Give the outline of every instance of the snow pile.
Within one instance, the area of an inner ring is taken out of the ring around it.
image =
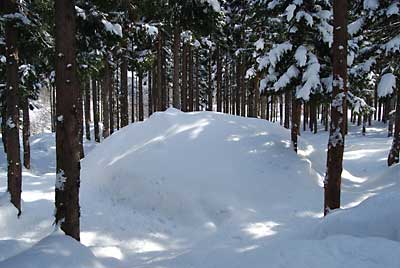
[[[192,227],[199,226],[217,226],[234,219],[240,223],[244,219],[262,215],[260,211],[294,215],[296,210],[312,205],[310,199],[301,195],[305,191],[319,195],[321,191],[318,184],[319,178],[306,161],[299,159],[290,147],[289,132],[274,124],[259,119],[249,119],[214,113],[196,113],[186,114],[174,109],[170,109],[164,113],[157,113],[144,123],[135,124],[121,130],[95,149],[83,162],[82,176],[83,190],[99,192],[102,197],[112,199],[114,203],[126,206],[138,213],[155,213],[164,220],[171,220],[178,224]],[[277,200],[285,199],[284,204]]]
[[[41,267],[46,268],[104,268],[104,266],[98,262],[92,252],[75,240],[68,236],[67,236],[60,232],[55,232],[55,233],[45,238],[28,250],[25,251],[0,263],[0,268],[37,268]]]

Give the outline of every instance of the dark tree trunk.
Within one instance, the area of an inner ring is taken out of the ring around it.
[[[135,102],[136,104],[135,97],[135,75],[133,70],[132,69],[131,84],[131,122],[134,123],[135,121]],[[149,89],[149,93],[150,91],[152,89]]]
[[[235,114],[239,116],[241,114],[240,111],[241,105],[240,101],[241,91],[241,56],[239,56],[236,63],[236,83],[235,106]]]
[[[126,127],[129,123],[128,102],[128,62],[126,53],[126,51],[122,57],[122,60],[120,68],[121,74],[121,82],[119,99],[120,101],[120,109],[121,127]],[[124,49],[126,49],[126,42],[124,45]]]
[[[200,66],[199,59],[199,54],[196,50],[196,56],[195,69],[195,73],[196,77],[194,93],[195,97],[195,101],[194,106],[195,104],[195,111],[199,111],[200,109],[200,81],[199,64]]]
[[[152,94],[153,90],[152,83],[152,76],[151,71],[148,71],[148,116],[150,117],[152,115],[153,111],[153,98]]]
[[[181,38],[181,32],[177,25],[176,27],[175,25],[174,31],[174,35],[173,54],[174,59],[173,82],[173,107],[180,110],[179,88],[180,60],[179,54],[180,50]]]
[[[98,100],[97,93],[98,95],[97,83],[95,79],[93,79],[92,82],[92,94],[93,108],[94,126],[94,137],[96,142],[99,143],[100,141],[99,118],[98,103],[97,105]]]
[[[18,63],[19,56],[18,47],[17,49],[18,35],[17,26],[15,21],[7,21],[5,27],[6,57],[7,61],[6,66],[6,103],[7,107],[6,126],[6,140],[8,168],[8,191],[11,196],[11,203],[18,209],[18,215],[21,215],[21,194],[22,180],[20,154],[19,131],[19,89],[18,84],[19,78],[18,74],[19,62]],[[12,14],[17,12],[17,4],[15,0],[9,0],[5,2],[5,10],[7,14]]]
[[[217,112],[222,112],[222,64],[221,59],[220,46],[217,46],[216,54],[217,62],[217,89],[216,96],[217,108]]]
[[[324,215],[326,215],[332,210],[340,208],[341,194],[341,176],[343,168],[343,157],[345,141],[345,117],[347,108],[346,106],[347,82],[347,21],[348,5],[347,0],[334,0],[333,6],[334,24],[333,61],[333,76],[334,80],[332,97],[333,97],[331,112],[330,134],[328,146],[327,165],[327,170],[324,185],[325,190],[324,207]]]
[[[56,182],[55,197],[56,212],[55,213],[55,221],[66,234],[80,241],[80,224],[79,220],[80,214],[79,200],[80,170],[79,130],[81,126],[79,124],[79,113],[78,109],[80,92],[77,77],[75,29],[75,0],[55,0],[56,24],[56,86],[57,90],[56,113],[57,117],[56,136],[57,176]]]
[[[300,122],[301,108],[301,104],[299,100],[297,99],[295,95],[293,95],[292,98],[292,113],[291,120],[292,118],[291,135],[291,139],[293,148],[296,153],[297,153],[298,149],[298,137],[300,133],[300,128],[301,120]]]
[[[142,71],[139,71],[138,74],[138,80],[139,78],[138,85],[138,95],[139,101],[138,99],[139,111],[139,121],[143,121],[144,119],[144,115],[143,92],[143,75]]]
[[[225,59],[225,63],[224,80],[225,84],[223,92],[224,96],[224,113],[229,113],[229,109],[230,105],[229,98],[230,78],[229,67],[228,56],[226,56]]]
[[[91,140],[90,125],[91,120],[91,116],[90,109],[91,111],[90,102],[90,93],[91,95],[90,89],[90,85],[89,83],[85,81],[84,83],[85,97],[84,107],[85,111],[85,125],[86,139],[90,141]]]
[[[388,165],[391,166],[395,164],[395,163],[399,163],[400,143],[400,93],[399,82],[397,82],[397,102],[395,116],[395,128],[393,138],[393,142],[388,158]]]
[[[182,58],[182,76],[181,95],[181,110],[185,112],[187,112],[188,111],[187,106],[187,81],[187,60],[188,44],[184,43],[183,45]]]
[[[23,114],[23,154],[24,166],[26,169],[30,169],[31,164],[30,163],[30,140],[29,142],[30,136],[30,127],[29,106],[29,101],[27,97],[24,97],[22,101],[23,103],[23,108],[22,106]]]
[[[242,57],[242,61],[240,65],[240,77],[239,75],[240,83],[240,90],[241,98],[240,96],[241,104],[241,116],[245,117],[246,115],[246,97],[245,78],[245,62],[244,57]]]
[[[7,130],[6,132],[7,126],[6,121],[7,116],[7,112],[6,103],[3,101],[1,109],[1,115],[2,119],[1,126],[2,139],[3,145],[4,153],[7,154],[7,147],[6,136]]]
[[[208,65],[207,70],[208,68],[208,80],[207,87],[208,85],[207,96],[207,111],[213,111],[213,89],[212,82],[213,84],[212,77],[212,51],[210,48],[209,54]]]
[[[290,114],[291,102],[292,92],[290,91],[286,91],[285,94],[284,99],[285,97],[285,105],[284,112],[285,110],[284,127],[288,129],[289,129],[290,125]]]
[[[188,62],[189,66],[189,72],[188,95],[188,111],[191,112],[193,111],[194,101],[193,103],[194,95],[194,88],[193,81],[194,77],[193,70],[193,49],[190,45],[189,48]]]
[[[103,121],[103,138],[106,138],[110,136],[110,121],[109,100],[109,93],[112,89],[112,72],[108,58],[109,57],[105,57],[104,61],[105,65],[104,79],[104,83],[102,89],[102,99]]]

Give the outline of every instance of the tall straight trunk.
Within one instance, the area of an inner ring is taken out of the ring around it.
[[[156,94],[154,95],[155,99],[155,107],[156,111],[160,111],[162,110],[161,107],[162,106],[161,101],[162,81],[162,35],[163,34],[159,33],[157,45],[157,63],[156,82],[157,80],[156,87]]]
[[[22,178],[20,156],[19,129],[19,89],[18,84],[19,78],[18,74],[19,62],[19,54],[17,46],[18,36],[17,26],[15,21],[7,21],[5,27],[6,57],[6,104],[7,108],[6,125],[6,135],[8,170],[7,174],[8,178],[8,191],[11,196],[11,203],[18,209],[18,217],[21,213],[21,196]],[[6,14],[12,14],[17,12],[17,4],[15,0],[9,0],[4,2]]]
[[[260,99],[261,104],[261,108],[260,106],[261,112],[261,119],[266,119],[266,99],[267,99],[265,95],[261,95],[261,101]]]
[[[222,112],[222,66],[221,55],[220,46],[218,45],[216,50],[217,66],[217,89],[216,96],[217,108],[217,112]]]
[[[56,86],[57,90],[56,113],[57,117],[56,138],[57,171],[55,193],[55,204],[56,206],[55,221],[66,234],[80,241],[80,224],[79,219],[80,215],[79,198],[80,174],[80,156],[79,143],[80,139],[79,134],[80,128],[79,113],[78,109],[80,92],[77,76],[76,51],[76,45],[75,36],[76,32],[75,15],[75,0],[55,0],[56,36],[56,76]]]
[[[133,70],[132,69],[131,78],[131,122],[134,123],[135,121],[135,88],[135,75]]]
[[[241,89],[241,56],[239,56],[236,63],[236,84],[235,91],[236,89],[235,100],[235,113],[238,117],[240,114],[240,110],[241,106],[240,99],[241,93],[240,95]]]
[[[120,103],[120,109],[121,127],[126,127],[129,123],[128,102],[128,61],[127,57],[126,52],[124,52],[120,68],[121,74],[121,82],[119,99]],[[126,41],[123,45],[124,50],[127,48]]]
[[[292,92],[290,91],[286,91],[285,93],[284,100],[285,98],[284,113],[284,127],[288,129],[289,129],[290,125],[290,114],[291,104]]]
[[[152,93],[153,89],[152,84],[152,77],[151,70],[149,70],[148,73],[148,116],[150,117],[152,115],[153,111],[153,100]]]
[[[240,65],[240,74],[239,78],[240,84],[240,90],[241,98],[240,96],[241,102],[241,116],[246,116],[246,97],[245,78],[245,62],[244,57],[242,57],[242,61]]]
[[[279,109],[280,125],[282,126],[284,123],[284,115],[283,94],[280,94],[279,97]]]
[[[94,78],[92,81],[92,94],[93,108],[94,126],[94,137],[96,142],[99,143],[100,141],[99,118],[98,103],[97,105],[98,99],[98,95],[97,97],[98,91],[97,86],[97,82]]]
[[[260,107],[261,101],[259,88],[260,80],[259,74],[257,74],[255,78],[254,88],[255,96],[254,113],[255,117],[258,117],[260,113]]]
[[[30,127],[29,106],[29,101],[27,97],[25,96],[22,101],[23,103],[22,107],[23,113],[23,156],[24,166],[26,169],[30,169],[31,164],[30,163],[30,140],[29,142],[30,134]]]
[[[114,91],[115,85],[114,81],[115,80],[111,79],[111,85],[108,92],[109,96],[109,110],[110,128],[110,134],[111,136],[114,132],[114,123],[115,125],[114,118],[114,105],[115,107],[114,95],[115,89]],[[111,73],[112,77],[114,77],[113,72],[112,70]]]
[[[347,68],[347,22],[348,4],[347,0],[334,0],[333,5],[334,26],[333,45],[333,76],[334,80],[333,84],[331,116],[330,131],[330,135],[328,144],[327,165],[327,170],[324,185],[325,190],[324,205],[324,214],[326,215],[332,210],[340,208],[341,196],[341,176],[343,168],[343,157],[345,141],[345,127],[344,122],[346,122],[345,117],[347,108],[346,106],[347,84],[348,79]]]
[[[143,121],[144,119],[144,112],[143,95],[143,73],[144,72],[140,71],[138,73],[138,95],[139,100],[138,101],[139,117],[139,121]]]
[[[187,64],[188,44],[186,43],[183,44],[182,59],[182,76],[181,95],[181,110],[185,112],[187,112],[188,111],[187,106],[187,81]]]
[[[1,130],[2,138],[4,153],[7,154],[7,140],[6,142],[7,125],[6,120],[2,120],[1,125]],[[7,118],[7,112],[6,103],[3,101],[1,109],[1,115],[2,119],[5,118]]]
[[[195,111],[199,111],[200,109],[200,76],[199,69],[200,65],[199,60],[199,55],[198,51],[196,51],[195,60],[195,77],[194,96],[195,99],[194,104],[194,109]]]
[[[296,153],[297,153],[298,149],[298,137],[300,133],[301,117],[301,104],[299,100],[297,99],[295,95],[293,95],[291,99],[292,99],[292,109],[291,107],[292,112],[291,121],[292,119],[291,126],[291,139],[293,148]]]
[[[388,157],[388,165],[391,166],[395,164],[395,163],[399,163],[400,143],[400,90],[399,85],[400,87],[398,80],[397,81],[397,102],[395,116],[395,127],[392,146]]]
[[[90,100],[90,93],[91,95],[90,89],[90,85],[89,83],[85,81],[83,85],[84,85],[84,91],[85,95],[84,102],[85,120],[85,127],[86,139],[90,141],[91,139],[90,126],[91,116],[90,109],[91,111]]]
[[[194,73],[193,75],[194,70],[193,65],[194,65],[193,58],[193,49],[190,45],[189,47],[188,63],[189,65],[189,75],[188,80],[189,78],[188,89],[188,111],[190,112],[194,110],[193,108],[194,104]]]
[[[104,139],[110,136],[110,122],[109,101],[109,91],[112,90],[112,72],[108,58],[109,57],[105,57],[104,62],[105,64],[104,81],[102,89],[102,94],[103,126],[103,137]]]
[[[181,32],[178,26],[175,26],[174,31],[174,38],[173,43],[174,41],[173,48],[173,62],[174,66],[173,73],[173,107],[177,109],[181,108],[180,104],[179,93],[179,84],[180,64],[180,58],[179,56],[181,40]]]
[[[167,57],[165,49],[162,47],[161,52],[161,67],[160,72],[161,78],[161,105],[160,110],[164,112],[167,108],[169,104],[169,98],[168,89],[167,85],[168,85],[166,69],[166,57]],[[161,45],[163,46],[164,42],[164,38],[162,30],[160,34],[161,38]]]
[[[79,134],[79,145],[80,155],[80,159],[83,159],[84,157],[84,145],[83,147],[84,139],[84,116],[83,97],[83,92],[82,85],[79,80],[79,77],[78,79],[78,83],[80,88],[79,92],[78,101],[78,113],[79,127],[80,125],[78,136]]]
[[[226,54],[225,61],[225,66],[224,77],[224,81],[225,83],[223,92],[224,98],[224,113],[229,113],[229,109],[230,105],[229,98],[230,78],[230,74],[229,72],[230,68],[228,60],[228,56]]]
[[[212,82],[213,84],[212,77],[212,51],[210,48],[208,63],[208,68],[207,66],[208,72],[208,80],[207,87],[208,85],[207,96],[207,111],[213,111],[213,91]]]

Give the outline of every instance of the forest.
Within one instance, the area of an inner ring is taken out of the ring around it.
[[[400,267],[400,43],[400,0],[37,0],[0,0],[0,255],[0,268],[129,268],[294,267],[298,268],[337,267]]]

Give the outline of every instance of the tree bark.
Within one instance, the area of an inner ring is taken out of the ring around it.
[[[216,50],[217,66],[217,89],[216,96],[217,108],[217,112],[222,112],[222,64],[221,59],[220,46],[218,45]]]
[[[150,117],[152,115],[153,111],[153,98],[152,91],[153,93],[152,81],[152,77],[151,70],[149,70],[148,73],[148,116]]]
[[[78,109],[80,92],[77,76],[76,51],[76,44],[75,35],[76,31],[75,16],[75,0],[55,0],[56,34],[56,86],[57,90],[56,111],[57,118],[56,135],[57,175],[55,193],[55,204],[56,208],[55,217],[55,221],[65,233],[79,241],[80,239],[80,225],[79,221],[80,213],[79,201],[80,169],[79,130],[81,126],[79,124],[79,113]]]
[[[292,98],[292,114],[291,121],[292,119],[291,134],[291,139],[293,148],[296,153],[297,153],[298,149],[298,137],[300,133],[300,126],[301,122],[300,118],[301,110],[301,104],[299,100],[297,99],[295,95],[293,95]]]
[[[400,143],[400,93],[399,82],[397,82],[397,102],[395,116],[395,127],[392,146],[388,157],[388,166],[391,166],[397,163],[399,163]]]
[[[180,63],[180,59],[179,55],[181,43],[181,32],[178,26],[175,26],[174,30],[174,34],[173,55],[174,59],[173,82],[173,107],[177,109],[181,108],[180,104],[179,93],[179,89]]]
[[[111,70],[109,61],[108,57],[105,57],[104,61],[105,65],[104,80],[102,90],[102,98],[103,120],[103,132],[102,134],[104,139],[110,136],[110,121],[109,100],[109,93],[112,89],[112,70]]]
[[[143,94],[143,73],[144,72],[140,71],[138,73],[138,80],[139,78],[138,85],[138,89],[139,97],[138,95],[139,101],[138,100],[139,109],[139,121],[143,121],[144,119]]]
[[[99,118],[98,103],[97,105],[98,100],[97,93],[98,95],[97,83],[95,79],[93,79],[92,82],[92,94],[93,108],[94,126],[94,137],[96,142],[99,143],[100,143],[99,124]]]
[[[23,108],[22,106],[23,114],[23,149],[24,155],[23,153],[24,166],[26,169],[30,169],[31,164],[30,163],[30,140],[29,142],[30,136],[30,127],[29,106],[29,101],[27,97],[25,96],[22,101],[23,103]]]
[[[184,43],[183,45],[182,58],[182,76],[181,95],[181,109],[183,112],[187,112],[187,67],[187,58],[188,44]]]
[[[91,111],[90,102],[90,93],[91,95],[90,89],[90,85],[89,83],[85,81],[84,83],[85,97],[84,107],[85,111],[85,128],[86,138],[89,142],[91,140],[90,125],[91,120],[91,116],[90,109]]]
[[[345,118],[346,112],[347,76],[347,21],[348,5],[347,0],[334,0],[333,7],[334,22],[333,63],[333,76],[334,80],[333,85],[330,131],[328,146],[327,165],[327,170],[324,185],[325,190],[324,207],[324,215],[326,215],[332,210],[340,208],[341,198],[341,176],[343,168],[343,157],[345,141]]]
[[[19,89],[18,84],[19,78],[18,74],[19,62],[19,54],[17,46],[18,36],[17,26],[15,21],[7,21],[5,27],[6,57],[6,103],[7,107],[6,126],[6,135],[8,170],[8,191],[11,196],[11,203],[18,209],[18,217],[21,213],[21,197],[22,177],[20,157],[19,128]],[[15,0],[9,0],[5,2],[5,10],[7,14],[11,14],[17,12],[17,4]]]
[[[188,59],[189,69],[189,73],[188,80],[189,78],[188,89],[188,111],[191,112],[193,111],[194,101],[194,87],[193,83],[194,78],[193,69],[193,49],[189,44],[188,51],[189,49]]]
[[[128,62],[126,52],[127,47],[126,40],[123,45],[124,53],[122,56],[122,60],[120,68],[121,74],[121,82],[119,99],[120,103],[120,111],[121,127],[126,127],[129,123],[128,102]]]

